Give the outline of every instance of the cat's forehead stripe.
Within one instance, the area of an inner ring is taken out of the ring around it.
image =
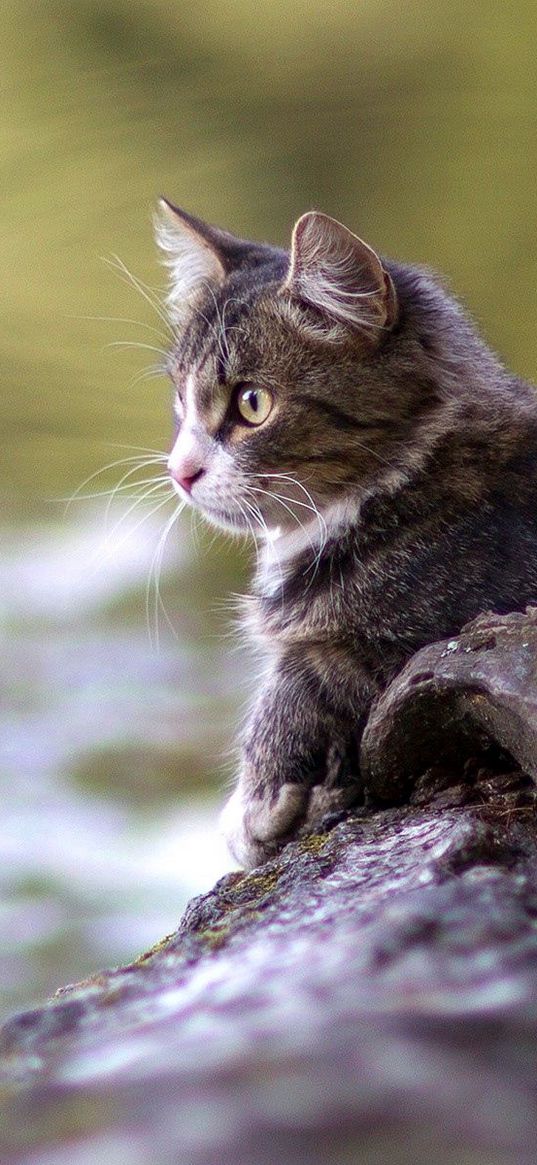
[[[187,416],[192,416],[196,410],[196,390],[194,373],[190,372],[187,376],[185,382],[185,412]]]
[[[200,375],[201,369],[187,373],[185,380],[185,419],[191,425],[202,423],[206,428],[216,430],[221,424],[227,408],[227,400],[218,399],[207,387],[207,380]]]

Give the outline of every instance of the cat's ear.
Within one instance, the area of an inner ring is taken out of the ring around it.
[[[392,281],[375,251],[340,223],[326,215],[318,212],[308,212],[296,222],[293,234],[290,266],[284,286],[294,297],[316,308],[328,318],[329,324],[342,323],[359,330],[374,342],[378,342],[382,332],[392,326],[397,316],[397,300]]]
[[[155,237],[164,257],[164,262],[170,273],[170,289],[168,297],[168,305],[175,318],[181,317],[204,285],[219,286],[224,282],[226,269],[219,251],[218,236],[220,232],[173,205],[166,199],[160,197],[155,222]]]

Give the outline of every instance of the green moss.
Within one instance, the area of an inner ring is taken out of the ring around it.
[[[238,927],[234,926],[230,919],[216,924],[202,931],[198,932],[198,936],[213,950],[220,948],[224,943],[234,932]],[[263,915],[262,911],[253,907],[246,906],[239,912],[238,921],[241,929],[252,923],[256,923],[262,919]]]
[[[198,936],[201,940],[203,944],[211,950],[219,950],[224,944],[229,935],[230,927],[223,922],[214,926],[206,928],[205,930],[198,932]]]
[[[239,876],[227,896],[227,900],[219,902],[219,921],[202,929],[196,930],[195,936],[205,946],[212,950],[220,949],[234,929],[232,917],[239,910],[238,920],[242,923],[246,920],[251,921],[261,917],[261,912],[254,907],[271,894],[277,885],[281,870],[277,868],[264,873],[246,874]],[[141,954],[130,966],[136,967],[144,965],[155,956],[165,952],[175,938],[173,933],[162,938],[147,951]]]
[[[301,853],[306,853],[314,855],[322,852],[328,841],[329,835],[325,833],[321,834],[317,834],[313,833],[299,841],[298,846]]]
[[[132,962],[131,966],[136,967],[142,965],[156,955],[164,951],[174,938],[176,936],[172,933],[165,936],[155,944],[147,951],[143,953],[136,959]]]
[[[278,883],[281,871],[279,867],[264,874],[262,873],[246,875],[245,881],[247,889],[253,891],[257,898],[264,897],[275,889]]]

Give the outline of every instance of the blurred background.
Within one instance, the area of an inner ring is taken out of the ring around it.
[[[0,528],[0,1015],[37,1001],[68,980],[133,957],[176,926],[186,900],[232,866],[214,824],[231,767],[228,757],[239,708],[249,694],[248,669],[230,640],[226,598],[246,585],[248,550],[185,521],[160,542],[173,505],[158,488],[141,500],[142,482],[161,472],[157,460],[120,482],[139,459],[166,451],[170,430],[170,390],[158,371],[166,334],[152,301],[163,284],[150,237],[152,208],[159,193],[240,235],[286,244],[296,216],[315,206],[344,221],[383,253],[440,269],[467,303],[494,347],[519,374],[536,377],[537,233],[537,87],[535,83],[536,6],[449,0],[307,0],[171,2],[167,0],[2,0],[0,25],[2,261]],[[161,562],[161,609],[153,585]]]

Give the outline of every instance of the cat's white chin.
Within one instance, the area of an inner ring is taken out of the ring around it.
[[[252,530],[246,523],[242,514],[236,514],[214,509],[210,506],[204,504],[197,507],[202,516],[212,525],[217,527],[227,533],[239,536],[252,535]]]
[[[175,492],[182,501],[187,503],[213,525],[230,533],[242,535],[252,532],[247,525],[243,514],[239,510],[235,513],[218,508],[211,502],[197,496],[195,485],[191,492],[184,489],[178,482],[170,478]]]

